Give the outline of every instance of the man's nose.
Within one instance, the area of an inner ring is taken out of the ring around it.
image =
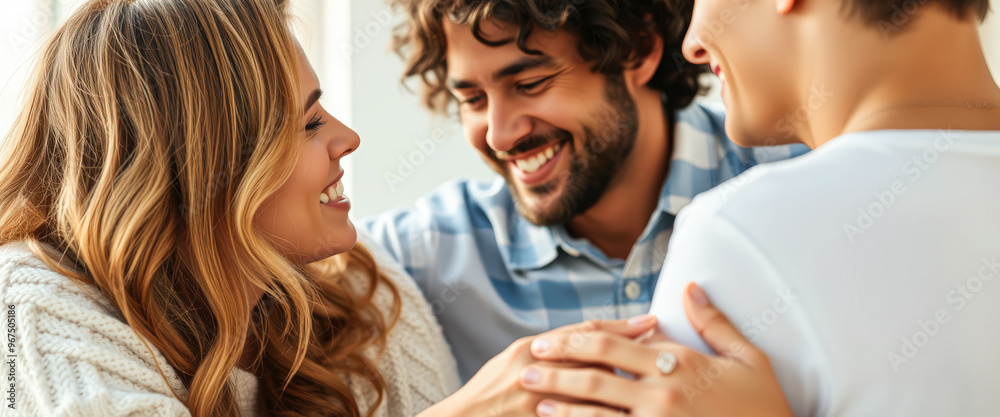
[[[489,107],[487,120],[488,124],[486,139],[488,146],[496,151],[508,152],[524,137],[531,133],[531,120],[525,113],[522,107],[505,100],[493,100]]]

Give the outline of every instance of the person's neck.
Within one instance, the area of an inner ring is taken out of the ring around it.
[[[567,225],[567,229],[572,236],[586,238],[610,258],[626,259],[632,248],[643,232],[658,204],[662,188],[670,165],[669,161],[673,138],[667,139],[673,128],[668,121],[659,92],[649,88],[643,88],[634,95],[639,116],[639,126],[634,147],[618,173],[612,179],[606,191],[597,203],[587,211],[573,218]]]
[[[809,119],[796,133],[799,140],[813,149],[838,136],[854,132],[891,129],[1000,130],[1000,90],[989,72],[978,36],[976,22],[960,22],[935,6],[927,3],[917,16],[912,16],[910,23],[889,34],[890,40],[886,40],[878,29],[840,22],[815,29],[811,49],[827,51],[821,58],[810,60],[799,83],[800,97],[809,97],[813,100],[802,104],[810,109]],[[816,91],[820,91],[821,99],[816,100]]]

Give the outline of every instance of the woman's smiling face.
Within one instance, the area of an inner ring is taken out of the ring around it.
[[[282,254],[295,263],[302,265],[348,251],[356,244],[357,232],[348,216],[350,201],[344,196],[342,158],[356,150],[360,144],[359,135],[328,114],[319,101],[321,93],[318,79],[303,51],[299,47],[298,72],[300,82],[299,93],[306,110],[301,121],[302,129],[295,139],[299,145],[299,154],[296,164],[286,182],[267,199],[257,214],[255,222],[270,238]]]

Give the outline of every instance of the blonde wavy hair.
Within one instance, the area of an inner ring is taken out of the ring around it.
[[[189,389],[185,403],[194,416],[239,415],[233,389],[226,381],[249,342],[258,347],[255,372],[261,381],[261,395],[269,414],[283,416],[358,416],[362,413],[346,382],[348,374],[361,378],[380,394],[368,415],[383,401],[385,384],[375,365],[361,352],[384,347],[387,333],[399,315],[399,294],[362,247],[302,268],[282,256],[252,220],[264,201],[286,181],[296,163],[303,101],[298,95],[298,48],[289,30],[288,0],[99,0],[87,3],[63,24],[45,47],[23,109],[0,154],[0,244],[25,240],[36,254],[57,271],[100,290],[137,334],[161,351]],[[391,289],[395,307],[385,315],[371,302],[379,286]],[[343,272],[349,268],[364,271],[369,282],[347,283]],[[248,284],[265,290],[258,306],[247,306]]]

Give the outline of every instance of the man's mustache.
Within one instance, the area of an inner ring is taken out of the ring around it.
[[[537,134],[526,137],[516,144],[510,151],[504,152],[495,152],[494,158],[500,160],[509,159],[554,142],[562,142],[572,139],[572,134],[567,131],[559,129],[554,130],[541,134]]]

